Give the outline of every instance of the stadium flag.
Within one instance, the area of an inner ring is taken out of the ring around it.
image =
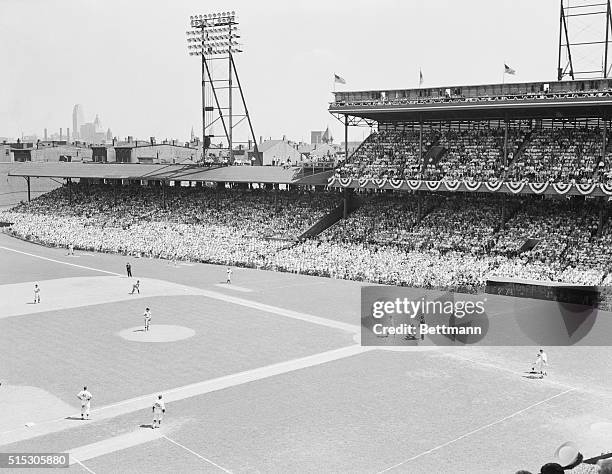
[[[334,74],[334,83],[346,84],[346,83],[345,79],[340,76],[336,74]]]
[[[505,74],[514,75],[516,74],[516,71],[512,68],[510,67],[506,64],[504,64],[504,72]]]
[[[419,87],[422,86],[424,81],[423,78],[422,70],[420,68],[419,73]]]

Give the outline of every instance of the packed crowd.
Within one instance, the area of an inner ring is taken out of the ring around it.
[[[424,172],[424,178],[430,180],[462,180],[487,181],[500,177],[500,169],[504,162],[504,145],[505,133],[503,128],[486,128],[482,129],[471,129],[459,131],[450,130],[441,135],[438,145],[446,150],[438,163],[427,163]],[[525,130],[510,129],[507,137],[508,141],[508,161],[512,160],[513,155],[525,136]]]
[[[120,187],[79,185],[60,189],[0,215],[0,221],[11,222],[10,232],[20,237],[50,245],[164,258],[246,266],[408,286],[476,291],[492,276],[589,284],[611,284],[612,225],[598,226],[598,207],[583,199],[546,199],[542,197],[502,198],[491,195],[464,194],[415,196],[398,193],[366,193],[359,195],[360,206],[357,210],[316,237],[304,240],[294,238],[340,204],[338,194],[289,191],[198,188]]]
[[[77,186],[56,190],[0,216],[2,220],[14,223],[11,229],[16,235],[50,245],[67,246],[71,244],[77,248],[165,258],[204,261],[212,263],[261,266],[267,254],[289,244],[305,230],[339,204],[339,197],[332,193],[304,193],[300,192],[176,187],[146,187],[134,186],[115,188],[107,186]]]
[[[507,173],[507,178],[516,181],[545,182],[566,182],[589,183],[597,180],[597,176],[602,155],[602,131],[597,128],[565,128],[561,129],[544,129],[533,132],[524,150],[511,165]]]
[[[347,161],[337,168],[335,177],[440,180],[445,181],[460,180],[481,181],[502,180],[520,182],[550,182],[575,183],[612,182],[612,156],[608,146],[603,158],[602,130],[598,128],[580,128],[530,129],[526,127],[509,127],[507,137],[504,128],[481,126],[459,130],[428,128],[423,131],[421,152],[421,137],[418,130],[383,130],[372,134]],[[504,143],[507,139],[507,152],[504,158]],[[612,135],[608,132],[607,143],[611,143]]]
[[[75,185],[55,190],[40,198],[16,208],[17,212],[27,209],[28,213],[78,218],[85,226],[122,228],[127,229],[144,222],[162,222],[170,224],[200,224],[209,227],[231,227],[233,232],[246,236],[261,236],[285,239],[295,238],[333,208],[340,204],[340,199],[336,193],[323,193],[253,189],[222,189],[207,187],[193,187],[171,186],[167,187],[145,186],[126,186],[116,187],[92,185]]]
[[[349,161],[341,166],[336,170],[336,177],[347,177],[401,179],[410,179],[420,175],[423,167],[420,157],[420,149],[422,140],[423,153],[438,141],[438,132],[431,130],[424,131],[422,138],[418,130],[389,130],[371,134],[354,153]]]

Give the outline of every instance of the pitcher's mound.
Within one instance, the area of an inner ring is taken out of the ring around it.
[[[127,340],[139,342],[171,342],[189,338],[195,335],[195,331],[186,327],[171,325],[151,325],[148,331],[145,332],[142,326],[134,327],[122,330],[117,334],[121,337]]]

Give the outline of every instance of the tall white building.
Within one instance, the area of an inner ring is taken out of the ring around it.
[[[84,116],[83,106],[81,104],[77,104],[73,106],[72,122],[73,138],[76,140],[81,138],[80,135],[80,131],[81,125],[83,125],[85,121]]]

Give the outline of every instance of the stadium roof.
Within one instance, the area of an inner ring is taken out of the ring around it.
[[[409,121],[466,120],[494,120],[515,119],[519,120],[543,118],[567,119],[608,116],[612,115],[612,97],[584,97],[579,99],[572,98],[556,99],[540,99],[493,101],[403,104],[347,105],[343,106],[331,105],[329,111],[333,113],[350,115],[380,122]]]
[[[13,163],[9,170],[8,176],[34,177],[75,178],[108,179],[160,180],[259,183],[300,184],[302,173],[302,167],[237,166],[205,167],[194,165],[176,165],[105,163],[47,163],[28,162],[24,163]],[[327,178],[320,178],[317,182],[309,183],[327,185]]]
[[[612,115],[612,80],[607,79],[591,80],[517,83],[454,86],[426,88],[335,92],[335,102],[330,104],[329,111],[334,114],[341,114],[379,122],[414,122],[421,121],[531,119],[560,119],[593,118]]]

